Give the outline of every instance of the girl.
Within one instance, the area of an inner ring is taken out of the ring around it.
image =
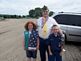
[[[31,61],[31,58],[33,58],[33,61],[36,61],[37,53],[37,51],[39,47],[39,39],[38,32],[36,30],[36,25],[32,22],[30,21],[26,23],[25,28],[26,31],[24,31],[24,38],[25,36],[24,41],[24,45],[26,52],[26,56],[27,54],[28,60],[26,61]]]
[[[49,55],[50,55],[48,59],[50,61],[62,61],[62,55],[61,55],[63,48],[62,39],[61,41],[63,33],[62,32],[57,25],[53,25],[52,30],[52,32],[49,37],[49,43],[48,47],[49,51]]]

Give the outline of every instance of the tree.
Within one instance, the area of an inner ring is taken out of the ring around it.
[[[29,11],[29,16],[33,18],[35,17],[35,9],[34,11],[33,9]]]
[[[42,16],[42,12],[41,8],[35,8],[35,17],[37,18]]]
[[[34,18],[38,18],[42,16],[42,11],[44,10],[48,10],[47,6],[43,5],[45,6],[42,8],[38,7],[29,11],[29,13],[28,17]],[[54,12],[52,11],[50,11],[49,16],[53,15]]]
[[[55,13],[52,11],[51,11],[49,12],[49,16],[51,16]]]

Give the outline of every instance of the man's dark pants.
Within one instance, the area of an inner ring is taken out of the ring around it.
[[[40,49],[40,55],[41,61],[46,61],[46,52],[47,50],[47,54],[49,57],[48,48],[48,39],[39,38],[40,42],[40,46],[39,51]]]

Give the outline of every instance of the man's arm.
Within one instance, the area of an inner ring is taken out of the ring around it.
[[[36,20],[37,30],[38,31],[40,27],[41,22],[41,18],[40,18]]]
[[[52,18],[52,20],[53,24],[58,26],[59,28],[60,26],[54,18]]]

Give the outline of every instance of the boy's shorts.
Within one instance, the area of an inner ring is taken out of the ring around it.
[[[29,58],[36,58],[37,56],[37,50],[26,50],[26,56]]]

